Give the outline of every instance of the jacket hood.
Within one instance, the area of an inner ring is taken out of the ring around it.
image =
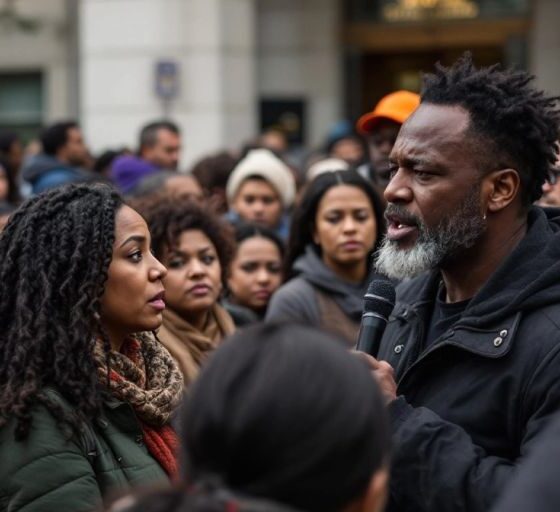
[[[344,281],[325,265],[312,246],[308,246],[304,254],[296,260],[293,267],[295,272],[301,277],[316,287],[330,295],[343,310],[347,314],[354,319],[360,319],[363,308],[363,298],[373,274],[373,273],[365,279],[363,283],[355,284]]]
[[[525,236],[473,298],[464,312],[460,322],[467,325],[478,328],[495,323],[517,312],[528,312],[555,303],[560,303],[560,209],[532,207],[528,215],[528,229]],[[417,283],[423,290],[422,299],[433,298],[433,288],[439,280],[439,271],[434,271],[429,274],[419,277]],[[412,284],[406,294],[409,298],[416,302],[415,298],[420,298],[417,293],[414,298],[414,288],[418,293],[420,289]]]
[[[24,164],[22,170],[22,176],[24,180],[32,182],[45,173],[55,169],[60,170],[64,169],[71,170],[75,170],[75,168],[68,165],[55,158],[55,157],[44,154],[38,154],[28,159]]]

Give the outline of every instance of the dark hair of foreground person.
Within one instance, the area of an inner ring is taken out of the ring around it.
[[[379,511],[384,505],[388,463],[389,433],[384,404],[375,381],[364,363],[344,349],[340,341],[328,334],[313,328],[283,324],[257,324],[237,333],[218,349],[191,388],[182,416],[182,433],[183,478],[179,489],[150,495],[124,498],[112,508],[111,512],[200,511],[276,511],[289,510],[322,511]]]

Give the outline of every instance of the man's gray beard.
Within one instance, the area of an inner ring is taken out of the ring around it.
[[[385,237],[376,257],[375,266],[376,271],[389,277],[400,280],[409,277],[414,277],[429,270],[439,267],[455,257],[460,252],[473,246],[480,238],[486,229],[486,222],[480,214],[478,187],[474,187],[454,215],[443,219],[435,230],[429,230],[422,222],[418,222],[419,236],[414,246],[409,249],[399,249],[397,242],[392,241]],[[399,206],[392,211],[397,213]]]

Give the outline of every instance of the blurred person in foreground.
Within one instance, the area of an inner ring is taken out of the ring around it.
[[[253,323],[263,319],[272,296],[282,283],[284,247],[282,241],[271,229],[251,224],[239,224],[235,230],[235,239],[236,243],[235,252],[229,269],[227,281],[227,297],[223,304],[231,315],[237,327]]]
[[[555,210],[546,211],[531,204],[539,198],[550,167],[556,160],[559,114],[558,101],[535,89],[527,72],[500,69],[500,65],[477,69],[468,53],[448,68],[436,64],[435,73],[425,75],[421,104],[402,127],[391,154],[391,180],[385,191],[387,234],[378,254],[376,270],[396,279],[411,278],[397,289],[397,303],[384,335],[377,360],[370,359],[387,397],[393,426],[394,457],[389,511],[481,512],[489,510],[510,481],[518,464],[532,451],[535,441],[560,406],[560,279],[560,218]]]
[[[336,338],[314,328],[288,325],[260,325],[250,327],[233,336],[216,352],[191,389],[182,414],[183,479],[177,489],[123,498],[111,508],[109,512],[184,512],[188,511],[215,512],[381,512],[385,503],[389,460],[389,429],[379,389],[364,363],[346,351]]]
[[[365,136],[368,144],[370,161],[367,169],[360,168],[360,173],[364,174],[383,190],[387,184],[390,170],[389,157],[401,126],[418,106],[420,101],[419,95],[408,91],[401,90],[388,94],[379,101],[372,112],[364,114],[358,121],[356,127],[359,133]]]
[[[163,120],[149,123],[141,129],[139,139],[137,155],[122,155],[113,161],[109,175],[111,179],[122,193],[127,194],[131,192],[141,180],[162,170],[177,171],[181,154],[181,134],[177,125],[171,121]]]
[[[40,153],[27,159],[22,168],[22,178],[31,185],[31,194],[37,194],[54,187],[69,183],[85,182],[94,180],[96,176],[85,169],[90,159],[88,150],[85,143],[81,129],[75,121],[65,121],[52,124],[43,130],[40,136],[41,149]]]
[[[28,200],[14,213],[0,237],[0,445],[0,506],[1,510],[39,512],[60,510],[91,512],[111,494],[126,492],[134,486],[163,483],[177,476],[176,452],[178,440],[169,422],[182,397],[183,381],[171,357],[151,333],[162,324],[164,267],[150,252],[150,233],[140,214],[122,203],[121,199],[109,185],[81,185],[63,186]]]
[[[319,327],[335,333],[347,341],[351,347],[355,344],[362,314],[364,294],[372,277],[371,257],[384,232],[383,203],[369,182],[354,171],[343,171],[325,172],[314,179],[305,190],[301,202],[294,211],[285,264],[286,283],[272,296],[266,315],[267,321],[291,321]]]
[[[163,323],[157,337],[177,361],[183,374],[185,385],[189,386],[194,381],[207,358],[235,328],[233,320],[229,314],[219,303],[233,251],[233,242],[228,224],[213,212],[187,199],[170,201],[166,196],[153,197],[134,203],[147,221],[152,237],[152,247],[156,256],[169,270],[164,278],[166,308],[163,314]]]
[[[240,222],[246,222],[264,226],[273,230],[283,239],[287,238],[289,230],[289,210],[293,204],[296,191],[296,183],[291,168],[272,152],[266,149],[259,148],[249,150],[232,171],[227,182],[226,193],[230,210],[226,218],[234,225]]]

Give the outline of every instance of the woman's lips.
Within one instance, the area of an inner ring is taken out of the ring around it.
[[[207,295],[211,291],[211,287],[209,285],[203,284],[199,284],[190,288],[187,293],[195,296],[196,297],[202,297]]]
[[[345,250],[349,251],[353,251],[361,249],[363,245],[361,242],[355,241],[349,241],[341,244],[341,247]]]
[[[272,294],[270,290],[265,290],[267,289],[263,290],[258,290],[253,293],[254,297],[260,300],[268,300]]]
[[[148,301],[148,302],[153,308],[159,311],[161,311],[165,309],[166,305],[164,299],[164,292],[161,292]]]

